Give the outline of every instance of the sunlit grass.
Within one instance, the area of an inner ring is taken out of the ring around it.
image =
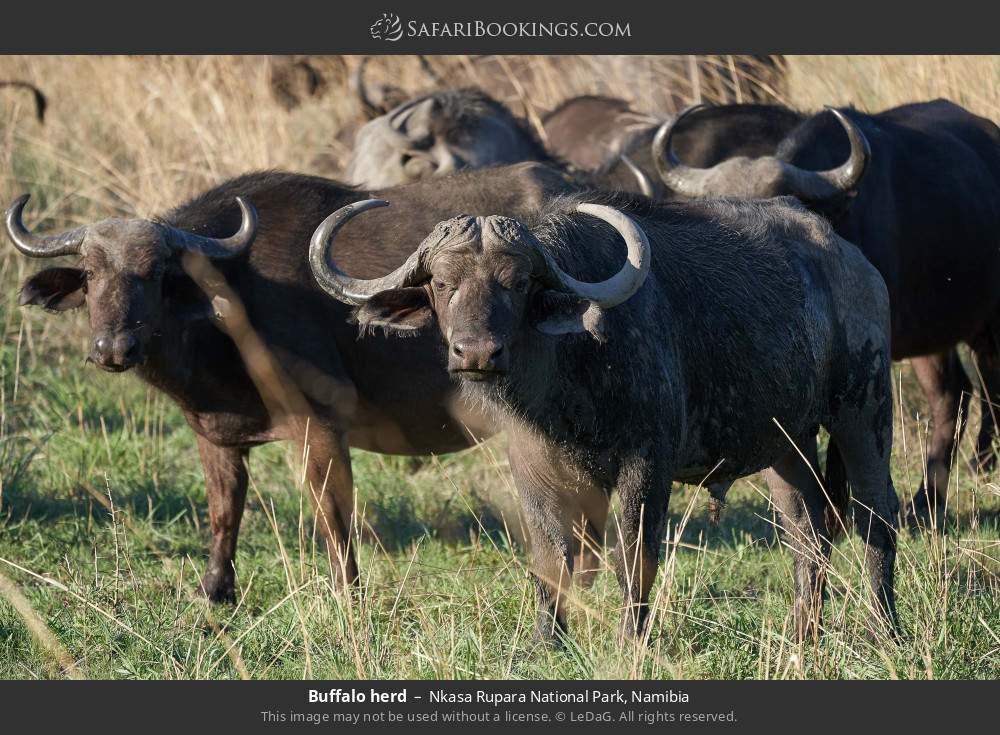
[[[613,574],[603,570],[593,588],[571,593],[572,640],[563,651],[533,644],[534,598],[502,437],[460,455],[415,460],[354,453],[363,595],[336,596],[307,501],[299,492],[298,452],[273,444],[252,452],[252,486],[238,553],[238,604],[209,608],[196,595],[209,534],[204,490],[194,437],[175,406],[131,376],[108,376],[84,365],[87,323],[83,314],[55,315],[16,308],[16,284],[37,265],[0,247],[0,589],[17,592],[0,599],[0,679],[79,675],[97,678],[445,677],[1000,678],[1000,494],[996,475],[976,478],[967,467],[973,440],[964,438],[953,475],[946,532],[901,536],[896,585],[905,638],[896,642],[868,634],[870,611],[856,538],[836,546],[824,638],[802,651],[790,641],[791,559],[774,532],[775,519],[759,477],[738,482],[718,528],[706,521],[704,490],[675,490],[648,647],[621,647],[616,636],[621,600]],[[37,127],[25,102],[0,98],[0,198],[32,191],[28,221],[56,227],[113,215],[158,213],[230,175],[268,166],[308,169],[316,155],[331,148],[335,130],[354,113],[350,101],[338,93],[288,114],[270,101],[262,59],[0,58],[4,77],[27,76],[48,91],[53,106],[45,129]],[[986,115],[998,115],[997,63],[991,58],[791,58],[787,96],[804,108],[851,101],[870,110],[916,97],[949,96]],[[553,62],[536,56],[527,102],[544,110],[571,93],[620,91],[643,109],[665,113],[667,95],[646,93],[657,85],[657,62],[639,57],[587,57],[563,74]],[[908,498],[920,483],[927,432],[924,403],[905,363],[901,365],[893,470],[900,497]],[[381,67],[416,83],[416,71],[398,59]]]

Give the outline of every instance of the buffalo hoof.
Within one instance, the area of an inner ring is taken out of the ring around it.
[[[908,529],[913,534],[935,528],[944,531],[944,503],[936,500],[930,500],[925,489],[922,486],[909,502],[904,505],[900,519],[900,527]]]
[[[724,502],[714,497],[709,499],[708,508],[708,512],[710,523],[715,526],[719,525],[721,518],[721,514],[725,506]]]
[[[200,592],[202,596],[210,602],[215,604],[228,603],[232,603],[236,601],[234,580],[233,576],[217,572],[208,571],[202,579],[200,586]]]
[[[565,621],[555,620],[548,613],[540,613],[536,622],[533,639],[536,646],[544,646],[553,649],[561,650],[567,647],[569,633]]]
[[[577,572],[574,573],[573,584],[581,589],[588,589],[592,588],[596,580],[596,577],[599,570],[595,569],[590,569]]]
[[[970,473],[976,476],[983,476],[992,472],[996,468],[997,458],[997,454],[991,450],[979,453],[978,455],[969,460],[968,464]]]
[[[566,633],[558,631],[554,633],[547,631],[541,631],[536,627],[534,634],[531,639],[532,649],[536,651],[543,649],[555,652],[566,651],[568,648],[568,637]]]
[[[910,637],[904,634],[897,620],[891,622],[887,620],[873,621],[873,624],[865,626],[864,637],[866,642],[877,648],[887,643],[896,645],[900,645],[911,642]]]
[[[633,610],[624,612],[619,628],[618,639],[619,643],[623,645],[629,642],[637,644],[641,642],[645,635],[648,624],[649,607],[646,605]]]

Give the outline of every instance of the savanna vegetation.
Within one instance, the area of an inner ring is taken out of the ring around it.
[[[969,468],[973,440],[966,436],[957,453],[947,513],[929,533],[901,533],[897,572],[898,605],[905,634],[899,641],[868,633],[868,604],[857,539],[840,540],[835,549],[825,637],[816,645],[797,647],[790,637],[791,561],[775,530],[776,517],[759,476],[737,482],[719,525],[709,523],[704,489],[674,488],[649,647],[622,647],[616,636],[620,598],[612,572],[600,573],[593,588],[572,593],[572,641],[561,651],[535,647],[532,639],[534,604],[516,498],[500,436],[459,455],[413,459],[354,453],[363,596],[337,596],[301,481],[300,458],[291,446],[269,445],[252,453],[249,503],[239,540],[237,604],[210,608],[197,594],[208,536],[206,501],[194,437],[176,407],[133,377],[104,374],[84,363],[89,333],[84,313],[53,315],[17,308],[17,285],[39,267],[3,244],[0,258],[0,678],[71,677],[112,678],[484,677],[491,678],[1000,678],[1000,489],[995,472],[982,476]],[[38,57],[0,57],[0,78],[25,78],[45,89],[51,103],[45,126],[36,123],[30,96],[0,95],[0,200],[30,191],[29,223],[57,228],[111,216],[150,216],[231,175],[271,166],[329,174],[345,152],[335,133],[359,114],[354,99],[338,88],[289,112],[271,99],[266,59],[254,57]],[[941,95],[1000,121],[1000,59],[989,57],[791,57],[778,98],[802,109],[849,102],[867,111]],[[637,109],[671,113],[670,83],[688,97],[736,99],[749,79],[676,77],[676,66],[648,57],[583,57],[557,65],[545,57],[521,57],[533,75],[512,74],[506,101],[532,119],[571,94],[598,92],[626,96]],[[926,408],[907,364],[898,364],[894,478],[903,500],[920,485],[927,432]],[[412,58],[385,58],[368,70],[417,87],[427,82]]]

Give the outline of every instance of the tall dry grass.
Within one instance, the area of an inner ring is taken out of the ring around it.
[[[0,79],[23,79],[36,83],[50,98],[46,125],[36,123],[30,95],[12,90],[0,91],[0,204],[26,191],[33,194],[26,221],[42,227],[64,227],[111,216],[156,214],[227,178],[253,169],[282,168],[335,176],[348,150],[337,132],[359,121],[360,109],[343,76],[330,78],[326,95],[289,112],[276,103],[270,91],[269,58],[260,56],[118,57],[0,56]],[[813,110],[827,103],[852,104],[871,111],[907,101],[945,96],[983,115],[1000,120],[999,57],[788,56],[785,83],[765,82],[769,70],[729,57],[583,56],[565,57],[525,56],[477,60],[470,57],[431,57],[432,68],[450,84],[479,83],[532,120],[571,95],[593,93],[623,96],[639,111],[665,116],[690,100],[733,101],[768,92],[791,105]],[[414,56],[384,56],[372,60],[366,76],[372,84],[389,83],[414,91],[433,84]],[[34,265],[0,247],[0,280],[7,285]],[[41,328],[69,337],[63,326],[76,320],[47,321]],[[347,57],[346,70],[359,63],[359,57]],[[32,359],[37,340],[29,340]]]
[[[915,101],[947,98],[975,113],[1000,122],[1000,56],[854,56],[789,56],[788,95],[791,104],[807,109],[816,109],[824,105],[854,105],[863,110],[872,112]]]
[[[273,502],[255,489],[243,530],[257,559],[241,565],[241,604],[218,621],[191,603],[202,564],[199,550],[174,559],[194,532],[133,508],[111,507],[114,571],[90,569],[45,557],[57,543],[35,540],[12,571],[20,585],[43,583],[67,597],[51,600],[34,588],[20,611],[61,670],[70,670],[44,621],[58,620],[60,605],[76,616],[58,630],[84,658],[81,669],[118,675],[190,676],[304,674],[478,676],[696,676],[706,671],[759,677],[927,675],[946,668],[953,613],[975,595],[996,597],[996,545],[983,539],[934,535],[928,545],[903,543],[898,575],[914,643],[901,651],[885,641],[870,649],[860,642],[868,597],[860,579],[857,540],[838,548],[833,583],[841,603],[830,617],[831,642],[808,663],[788,647],[786,604],[761,580],[776,563],[765,554],[755,519],[775,519],[753,477],[742,486],[754,501],[742,524],[733,524],[733,544],[710,547],[696,513],[701,495],[683,490],[672,505],[683,514],[670,539],[654,604],[666,631],[650,652],[609,650],[616,594],[610,580],[573,598],[578,645],[573,660],[545,659],[537,667],[514,658],[527,648],[532,600],[523,559],[484,535],[462,550],[461,571],[448,566],[457,552],[449,545],[428,560],[419,538],[408,557],[369,554],[362,567],[366,584],[377,588],[356,611],[336,606],[320,563],[308,510],[277,510],[299,523],[294,545],[284,548]],[[48,122],[39,127],[28,95],[0,92],[0,202],[28,190],[33,196],[26,218],[31,225],[62,227],[109,216],[157,213],[230,176],[264,167],[312,171],[318,157],[343,158],[337,132],[360,112],[340,80],[327,95],[288,113],[271,98],[266,57],[0,57],[0,78],[23,78],[38,84],[50,97]],[[181,515],[155,475],[159,470],[187,488],[201,486],[184,438],[162,430],[165,410],[156,395],[124,403],[104,377],[79,376],[87,329],[82,315],[58,318],[14,309],[10,291],[35,264],[0,246],[0,281],[9,296],[1,306],[0,343],[13,355],[0,398],[0,441],[20,439],[11,417],[17,412],[53,418],[51,429],[57,449],[43,457],[51,483],[78,484],[101,504],[136,487]],[[504,58],[496,93],[519,111],[537,115],[576,93],[623,95],[639,110],[665,116],[685,101],[742,99],[754,83],[753,72],[726,78],[727,59],[716,56],[714,77],[684,58],[591,56],[556,59],[538,56]],[[788,75],[776,98],[801,108],[850,103],[868,111],[919,99],[947,97],[1000,121],[998,57],[801,57],[788,58]],[[478,509],[473,495],[485,486],[506,497],[507,519],[516,525],[513,492],[501,452],[488,445],[463,458],[434,462],[413,474],[381,456],[356,463],[357,485],[383,483],[381,513],[405,491],[436,486],[443,496],[417,512],[401,504],[395,522],[447,514],[448,504]],[[927,435],[926,412],[903,367],[894,461],[896,485],[904,498],[919,486]],[[967,436],[959,451],[953,498],[975,529],[977,504],[997,504],[994,478],[973,477],[965,465],[971,446]],[[128,670],[101,668],[102,647],[87,643],[94,620],[140,645]],[[429,82],[412,57],[385,57],[370,65],[370,78],[420,90]],[[986,604],[960,618],[964,640],[986,640],[983,662],[958,671],[988,670],[998,627]],[[458,83],[483,81],[469,58],[434,58],[435,70]],[[60,371],[48,390],[29,397],[17,391],[21,378],[52,365]],[[254,466],[256,482],[278,485],[276,462]],[[351,662],[316,663],[339,646],[353,652]],[[256,584],[270,584],[263,609],[252,608]],[[744,590],[744,596],[718,592],[719,568],[727,573],[727,590]],[[176,639],[187,640],[188,659],[172,652]],[[175,628],[150,625],[153,610]],[[77,514],[73,520],[92,532],[90,515]],[[284,662],[302,655],[303,669],[295,672]],[[197,531],[203,512],[192,507],[189,518]],[[735,651],[755,659],[722,664]],[[281,554],[265,555],[272,532]],[[390,543],[385,527],[369,538]],[[83,471],[73,463],[77,452],[88,459]],[[13,479],[0,476],[0,499]],[[153,589],[174,603],[160,606]],[[99,418],[83,415],[97,403]],[[54,527],[40,522],[44,540]]]
[[[153,214],[226,177],[250,170],[273,167],[308,171],[321,154],[341,161],[346,151],[336,132],[359,119],[359,109],[343,78],[331,80],[328,94],[288,113],[271,98],[267,57],[105,57],[0,57],[0,78],[30,79],[49,95],[50,113],[44,128],[33,121],[29,95],[8,91],[0,95],[0,195],[5,200],[25,189],[46,193],[43,210],[37,196],[30,213],[69,222],[116,214]],[[626,97],[639,111],[666,116],[688,100],[734,101],[767,92],[792,105],[812,110],[826,104],[854,104],[869,111],[917,99],[948,97],[987,117],[1000,118],[1000,89],[997,57],[788,57],[786,82],[762,81],[769,71],[723,57],[578,56],[574,57],[500,57],[488,66],[465,57],[433,57],[430,64],[450,84],[480,83],[517,110],[535,117],[575,94],[596,93]],[[413,91],[433,84],[413,57],[379,57],[369,64],[368,77],[373,84],[391,83]]]

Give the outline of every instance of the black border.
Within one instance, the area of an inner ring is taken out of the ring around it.
[[[487,3],[447,0],[352,2],[345,0],[251,0],[223,3],[157,2],[56,4],[40,0],[6,4],[0,29],[0,53],[364,53],[621,53],[625,54],[728,53],[1000,53],[1000,5],[964,0],[930,4],[895,0],[828,0],[821,2],[782,0],[653,0],[622,2],[546,2],[519,0]],[[394,12],[405,20],[440,21],[475,20],[504,22],[570,20],[620,20],[630,24],[631,38],[616,39],[554,38],[403,38],[394,43],[372,40],[367,28],[383,11]]]

